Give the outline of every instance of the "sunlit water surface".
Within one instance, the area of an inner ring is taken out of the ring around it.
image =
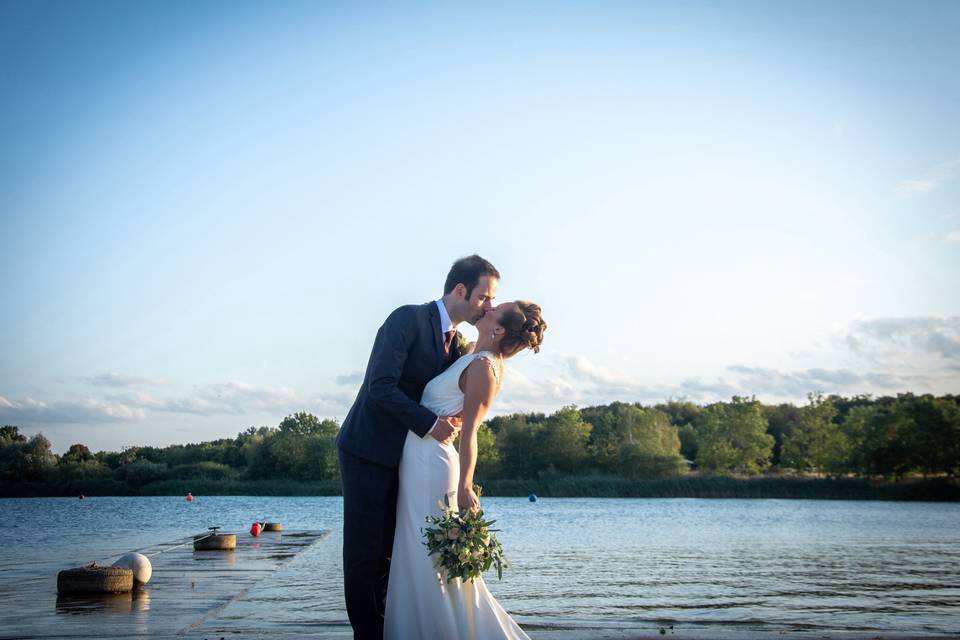
[[[483,507],[502,529],[499,536],[513,564],[500,581],[488,574],[488,585],[505,607],[524,627],[635,627],[641,630],[672,623],[678,628],[711,626],[759,629],[960,634],[960,504],[851,501],[659,499],[552,499],[484,498]],[[343,628],[347,623],[342,594],[340,497],[198,497],[190,504],[181,497],[134,497],[0,500],[5,533],[0,551],[0,607],[16,590],[18,581],[196,533],[213,524],[244,533],[254,520],[280,520],[286,529],[331,529],[332,535],[313,546],[223,612],[224,623],[244,628]]]

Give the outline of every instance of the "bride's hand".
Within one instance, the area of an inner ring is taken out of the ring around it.
[[[461,487],[458,491],[458,508],[462,511],[468,511],[475,512],[479,510],[480,504],[479,498],[472,487]]]

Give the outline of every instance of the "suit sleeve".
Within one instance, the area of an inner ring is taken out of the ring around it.
[[[369,378],[369,396],[371,401],[381,409],[389,413],[420,437],[424,437],[436,421],[437,415],[413,400],[398,388],[398,384],[406,361],[416,336],[416,316],[412,309],[400,307],[389,316],[377,334],[371,356]]]

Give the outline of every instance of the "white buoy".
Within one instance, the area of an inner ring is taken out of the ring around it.
[[[152,575],[152,566],[150,560],[145,556],[139,553],[132,552],[124,555],[114,562],[112,566],[119,567],[124,567],[132,570],[134,579],[139,583],[146,584],[150,579]]]

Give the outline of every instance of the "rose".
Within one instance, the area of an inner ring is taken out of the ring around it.
[[[448,529],[447,533],[447,537],[451,540],[457,540],[460,536],[460,529],[456,527]]]

